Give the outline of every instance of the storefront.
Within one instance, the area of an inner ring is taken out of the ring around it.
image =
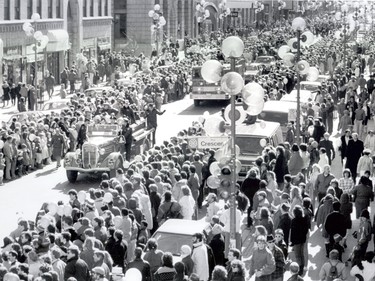
[[[13,47],[3,48],[2,72],[3,80],[9,81],[7,82],[9,83],[14,83],[16,84],[23,81],[23,76],[22,51],[22,47],[20,46],[16,46],[18,47]]]
[[[97,49],[96,38],[91,38],[87,39],[84,39],[82,45],[82,52],[85,57],[89,60],[93,60],[97,61]]]
[[[65,66],[65,59],[67,51],[70,49],[69,38],[68,33],[64,30],[49,30],[47,34],[49,41],[46,48],[47,53],[46,58],[46,70],[54,76],[56,84],[60,83],[60,74]]]
[[[26,66],[27,83],[30,84],[34,84],[33,80],[35,76],[35,59],[36,57],[37,65],[37,74],[38,84],[42,82],[44,78],[45,64],[45,56],[43,51],[38,48],[38,52],[36,56],[35,55],[34,43],[30,45],[26,45],[26,54],[24,59],[25,59],[24,63]]]
[[[99,38],[97,39],[98,55],[98,59],[99,61],[99,57],[102,56],[104,57],[106,54],[107,53],[111,51],[111,41],[109,37],[105,37],[103,38]]]

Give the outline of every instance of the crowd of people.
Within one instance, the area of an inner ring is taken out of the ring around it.
[[[141,274],[141,280],[240,281],[253,277],[257,280],[285,280],[289,270],[289,280],[303,280],[308,264],[308,243],[311,231],[317,226],[325,240],[326,260],[319,273],[320,280],[347,280],[349,274],[368,281],[375,277],[375,253],[369,250],[375,228],[375,221],[371,221],[369,206],[374,197],[372,178],[374,170],[372,157],[375,153],[375,135],[367,126],[373,115],[375,81],[373,75],[374,56],[363,50],[348,48],[345,55],[340,41],[327,31],[330,27],[318,21],[313,27],[323,35],[318,43],[302,50],[302,58],[331,78],[320,87],[315,101],[310,101],[303,110],[304,122],[302,128],[304,143],[296,144],[294,123],[289,123],[286,142],[274,147],[267,145],[242,184],[237,186],[236,196],[237,236],[241,236],[240,224],[242,216],[246,216],[246,227],[251,235],[246,247],[242,248],[240,238],[235,248],[229,248],[230,202],[228,197],[208,187],[207,180],[211,174],[210,167],[216,160],[214,150],[197,151],[188,147],[185,137],[192,131],[196,134],[202,132],[202,125],[195,123],[193,130],[187,130],[145,152],[126,170],[118,169],[114,178],[104,173],[98,188],[92,188],[87,192],[70,189],[66,202],[45,202],[33,222],[20,218],[17,228],[4,238],[0,261],[0,280],[35,280],[52,281],[117,280],[136,281],[136,268]],[[130,161],[131,125],[145,117],[149,129],[157,129],[157,115],[162,113],[161,104],[179,99],[189,92],[191,66],[200,65],[209,58],[223,58],[218,46],[225,33],[212,33],[211,40],[189,39],[184,60],[178,57],[178,42],[163,46],[160,57],[154,52],[150,59],[144,56],[130,57],[120,53],[108,53],[96,62],[81,58],[69,69],[65,69],[61,75],[60,97],[65,98],[70,93],[69,109],[58,114],[50,113],[41,120],[3,122],[1,130],[3,145],[0,157],[1,182],[24,175],[55,160],[58,169],[65,153],[81,147],[89,138],[87,130],[91,124],[117,124],[127,146],[120,147],[126,160]],[[163,222],[169,218],[198,219],[199,211],[206,207],[207,232],[193,234],[191,245],[181,245],[181,261],[174,263],[172,254],[158,249],[158,240],[150,237]],[[279,62],[254,79],[265,88],[267,99],[279,99],[293,89],[296,82],[296,72]],[[275,32],[271,30],[243,38],[251,61],[260,55],[277,55],[277,48],[294,35],[287,22]],[[34,110],[37,94],[32,85],[10,85],[10,81],[3,84],[3,105],[8,106],[9,101],[21,111]],[[341,134],[339,149],[343,171],[342,177],[336,179],[331,172],[331,166],[337,153],[330,138],[335,130]],[[86,89],[107,80],[114,87],[94,96],[83,94]],[[44,82],[49,98],[53,93],[54,77],[49,75]],[[354,231],[351,217],[354,210],[360,226]],[[120,83],[122,73],[130,72],[129,84]],[[333,112],[337,112],[340,121],[337,129],[333,127]],[[353,250],[347,248],[348,239],[354,239],[356,245]],[[344,260],[344,252],[349,252],[349,259]],[[76,89],[76,80],[81,81],[81,86]]]

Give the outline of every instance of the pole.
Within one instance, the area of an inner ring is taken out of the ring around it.
[[[35,74],[34,78],[35,80],[34,84],[36,93],[36,110],[38,110],[38,95],[39,97],[38,90],[38,76],[37,71],[38,73],[37,58],[37,47],[38,43],[36,39],[35,40],[35,59],[34,66]]]
[[[297,102],[296,121],[296,132],[297,142],[299,145],[300,141],[300,74],[297,68]],[[297,30],[297,55],[296,60],[298,64],[300,57],[300,46],[301,34],[301,30]]]
[[[231,153],[232,171],[232,181],[230,197],[231,202],[230,207],[230,239],[229,248],[235,247],[236,243],[236,199],[235,195],[236,189],[236,154],[235,147],[236,149],[235,142],[236,131],[235,116],[235,106],[236,96],[231,94],[231,145],[232,149]],[[235,58],[231,58],[231,71],[235,71]]]

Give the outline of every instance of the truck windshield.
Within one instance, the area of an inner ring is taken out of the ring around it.
[[[260,144],[261,137],[247,136],[237,136],[236,139],[236,143],[240,148],[240,154],[256,154],[256,155],[260,154],[263,149]]]
[[[192,242],[191,237],[190,235],[186,235],[170,233],[161,232],[157,232],[154,237],[156,240],[158,244],[158,249],[159,249],[164,252],[170,252],[174,255],[176,256],[180,256],[180,252],[181,246],[186,245],[192,246]]]
[[[265,121],[276,122],[280,123],[281,124],[287,124],[288,122],[288,113],[271,111],[263,111],[259,116],[259,118]]]

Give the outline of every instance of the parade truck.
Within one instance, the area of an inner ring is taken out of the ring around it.
[[[216,83],[209,83],[204,80],[201,74],[201,66],[196,66],[192,68],[192,90],[190,94],[190,98],[194,100],[194,105],[198,107],[201,101],[210,100],[229,100],[230,96],[221,90],[220,81]],[[244,61],[236,65],[236,69],[235,71],[239,73],[243,76],[245,71],[245,65]],[[231,71],[229,64],[223,64],[223,71],[222,76],[226,73]]]
[[[121,126],[114,124],[94,124],[88,126],[88,141],[82,145],[82,149],[78,149],[74,152],[69,152],[65,155],[64,162],[64,166],[66,170],[68,181],[72,183],[76,182],[79,173],[85,174],[108,173],[110,177],[115,177],[117,168],[127,168],[127,164],[124,156],[120,151],[120,146],[124,145],[122,137],[117,136]],[[133,138],[131,154],[133,156],[140,154],[147,150],[151,147],[153,134],[152,135],[154,129],[149,130],[147,129],[145,119],[131,125],[133,132]]]

